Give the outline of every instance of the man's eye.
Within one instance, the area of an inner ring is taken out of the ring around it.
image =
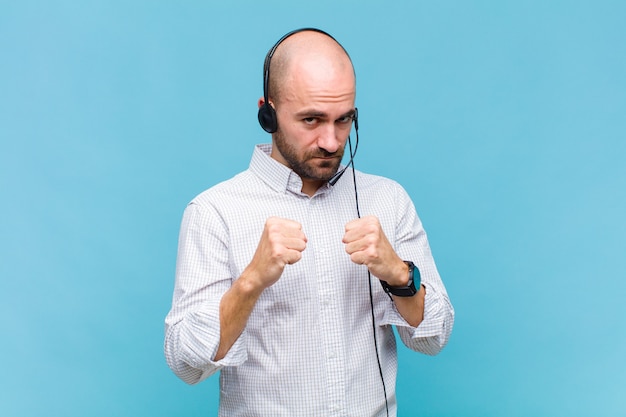
[[[347,123],[351,123],[352,121],[352,116],[345,116],[339,119],[338,118],[338,123],[344,124]]]
[[[316,123],[317,122],[317,118],[311,117],[306,117],[308,118],[304,118],[303,121],[305,124],[312,125]]]

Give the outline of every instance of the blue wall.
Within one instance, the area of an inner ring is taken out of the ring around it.
[[[163,320],[171,301],[178,229],[183,207],[197,193],[247,167],[254,144],[269,141],[256,122],[256,101],[262,93],[262,61],[268,48],[285,32],[301,26],[317,26],[334,34],[352,54],[357,71],[361,142],[356,168],[396,179],[410,192],[426,227],[437,263],[458,314],[450,345],[435,359],[400,350],[399,416],[622,416],[626,410],[626,333],[625,329],[626,177],[626,3],[618,1],[346,1],[183,2],[115,1],[0,1],[0,312],[1,338],[0,413],[4,416],[214,416],[218,397],[217,378],[189,388],[169,371],[162,354]]]

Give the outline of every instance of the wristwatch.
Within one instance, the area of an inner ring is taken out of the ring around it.
[[[383,288],[388,294],[392,294],[401,297],[409,297],[413,296],[418,292],[421,285],[421,278],[419,270],[412,261],[404,261],[408,268],[409,276],[409,280],[407,286],[399,287],[390,286],[386,281],[380,280],[381,284]]]

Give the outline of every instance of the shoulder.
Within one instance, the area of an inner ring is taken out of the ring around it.
[[[229,179],[214,185],[195,196],[186,206],[183,213],[183,228],[191,227],[200,230],[220,230],[227,229],[229,224],[242,216],[242,209],[251,205],[242,203],[242,195],[246,190],[260,187],[249,184],[254,181],[254,176],[248,171],[244,171]]]
[[[360,193],[361,191],[379,194],[386,196],[393,195],[407,195],[407,193],[403,186],[394,180],[386,177],[365,173],[357,170],[356,173],[357,188]]]
[[[352,189],[352,193],[356,192],[359,203],[363,209],[362,212],[374,214],[380,217],[384,217],[391,216],[397,218],[403,217],[406,213],[415,211],[415,207],[411,198],[403,186],[398,182],[392,179],[382,176],[364,173],[356,170],[356,187],[354,187],[351,179],[348,183]],[[347,186],[345,192],[349,192]]]
[[[191,205],[196,205],[200,207],[205,207],[214,206],[222,202],[226,202],[234,198],[244,190],[254,185],[256,178],[247,170],[246,170],[225,181],[218,183],[196,195],[189,203]]]

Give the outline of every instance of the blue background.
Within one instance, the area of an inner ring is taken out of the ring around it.
[[[626,2],[616,1],[332,1],[302,2],[28,1],[0,1],[0,326],[1,330],[0,415],[8,416],[216,416],[218,396],[217,377],[191,388],[178,380],[168,368],[162,355],[163,321],[171,302],[179,223],[185,204],[200,191],[247,168],[253,145],[270,140],[256,122],[256,101],[262,93],[262,62],[267,50],[281,35],[296,27],[317,26],[335,35],[351,53],[357,71],[361,142],[356,168],[393,178],[403,184],[414,200],[429,235],[433,253],[458,315],[449,345],[438,357],[424,357],[401,348],[398,386],[399,416],[626,416],[625,306],[626,200]]]

